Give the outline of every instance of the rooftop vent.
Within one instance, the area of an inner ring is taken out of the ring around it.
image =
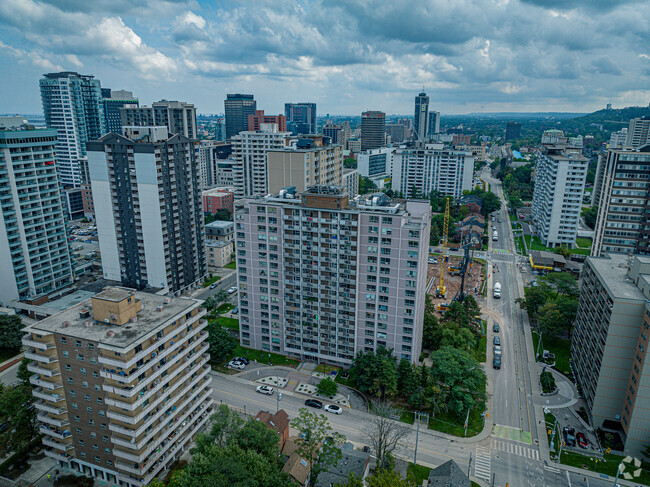
[[[63,321],[62,324],[63,328],[66,328],[70,326],[70,322],[68,321]]]
[[[80,318],[83,319],[88,318],[90,315],[89,309],[83,308],[80,311]]]
[[[156,308],[157,311],[160,312],[164,309],[164,306],[160,305],[159,304]]]
[[[106,336],[108,337],[112,337],[115,336],[115,332],[113,330],[109,330],[106,332]]]

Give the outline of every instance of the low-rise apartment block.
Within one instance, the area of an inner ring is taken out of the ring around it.
[[[234,200],[234,188],[228,187],[218,187],[202,191],[203,207],[203,212],[214,214],[221,210],[226,210],[232,213]]]
[[[235,204],[235,245],[238,279],[242,345],[305,359],[348,366],[358,351],[375,351],[380,345],[394,350],[397,357],[415,361],[419,358],[424,310],[431,209],[428,201],[411,200],[404,202],[393,201],[384,195],[351,199],[342,187],[316,186],[300,194],[284,189],[280,194],[239,200]]]
[[[571,346],[573,371],[582,391],[593,427],[606,429],[619,434],[625,446],[623,451],[638,457],[647,443],[650,429],[650,411],[647,406],[650,395],[650,365],[648,361],[648,340],[650,330],[650,258],[643,256],[628,257],[620,254],[608,254],[601,257],[588,257],[581,273],[581,291]]]
[[[29,365],[36,409],[46,455],[56,460],[63,467],[68,467],[111,483],[131,487],[142,487],[159,477],[190,448],[193,440],[208,420],[212,407],[210,372],[205,313],[198,300],[165,297],[121,287],[107,287],[103,291],[84,302],[26,328],[23,343],[27,348],[25,356],[32,361]]]

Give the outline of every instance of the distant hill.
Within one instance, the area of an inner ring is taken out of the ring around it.
[[[602,124],[605,131],[616,131],[628,126],[631,119],[646,116],[650,116],[650,106],[643,107],[627,107],[620,109],[600,110],[590,114],[562,121],[558,126],[568,132],[588,133],[597,130],[590,124]]]
[[[585,115],[583,112],[487,112],[485,113],[471,113],[464,115],[441,115],[444,117],[466,117],[505,120],[528,119],[565,119]]]

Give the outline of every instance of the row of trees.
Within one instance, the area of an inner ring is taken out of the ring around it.
[[[15,385],[6,385],[0,382],[0,425],[2,426],[0,434],[0,458],[12,453],[26,450],[38,433],[38,426],[36,418],[36,411],[33,405],[32,386],[28,380],[32,374],[27,369],[28,359],[23,359],[18,369],[17,376],[20,382]]]

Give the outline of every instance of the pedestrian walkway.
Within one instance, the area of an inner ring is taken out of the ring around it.
[[[501,440],[492,440],[492,445],[493,449],[502,451],[527,458],[536,460],[540,460],[539,453],[537,449],[530,448],[519,444]]]
[[[491,450],[487,448],[480,446],[476,446],[476,453],[474,465],[474,476],[485,481],[490,482],[491,478]]]
[[[495,425],[494,427],[492,436],[499,438],[507,439],[524,443],[528,444],[532,444],[532,437],[530,432],[523,431],[519,429],[507,426],[501,425]]]

